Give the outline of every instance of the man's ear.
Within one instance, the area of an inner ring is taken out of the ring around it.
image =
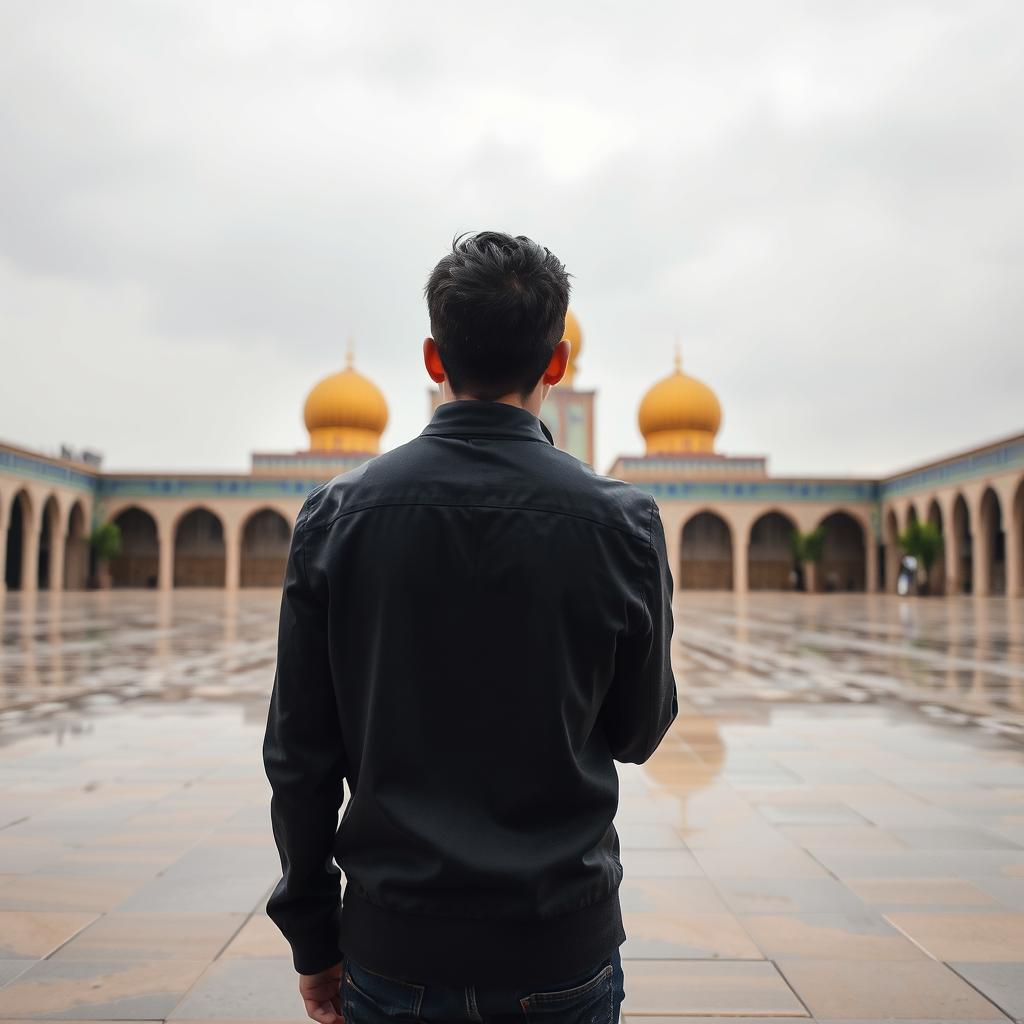
[[[555,386],[562,378],[566,370],[571,352],[571,344],[566,338],[557,344],[547,367],[542,377],[542,383]]]
[[[446,374],[438,350],[436,343],[433,338],[428,336],[423,343],[423,355],[425,368],[431,379],[438,384],[443,383],[446,378]]]

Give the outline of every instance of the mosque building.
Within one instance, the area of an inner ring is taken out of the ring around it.
[[[933,588],[948,594],[1024,596],[1024,433],[880,477],[780,477],[769,474],[765,455],[726,455],[715,448],[724,410],[712,388],[683,369],[678,353],[671,373],[654,383],[639,402],[638,425],[646,446],[643,454],[618,456],[607,473],[650,492],[659,504],[676,590],[784,591],[794,588],[793,533],[823,528],[824,548],[821,560],[807,568],[806,587],[813,591],[894,591],[901,554],[897,536],[912,520],[931,520],[943,531],[944,551],[932,574]],[[120,526],[121,550],[109,565],[110,586],[167,589],[186,587],[280,587],[295,517],[311,488],[378,455],[389,407],[380,387],[356,369],[350,346],[345,367],[319,381],[308,394],[303,411],[310,447],[293,453],[254,452],[248,473],[104,472],[93,455],[65,450],[59,458],[0,441],[0,590],[83,590],[89,578],[88,538],[94,526],[111,521]],[[596,392],[575,386],[584,333],[571,310],[564,331],[573,348],[565,377],[549,394],[540,413],[557,446],[593,466]],[[430,388],[429,412],[440,400],[439,388]]]

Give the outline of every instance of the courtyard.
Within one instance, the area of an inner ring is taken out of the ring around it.
[[[682,711],[660,749],[645,766],[620,765],[621,801],[616,823],[623,847],[625,1019],[704,1019],[988,1021],[1024,1020],[1024,601],[997,597],[905,599],[879,594],[740,594],[679,592],[674,657]],[[279,874],[260,748],[274,664],[279,591],[270,589],[7,593],[4,597],[0,666],[0,1021],[302,1021],[288,947],[263,910]]]

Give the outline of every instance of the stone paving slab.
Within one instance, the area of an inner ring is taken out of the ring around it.
[[[1006,1020],[1006,1015],[946,965],[929,959],[906,961],[798,959],[779,959],[777,966],[782,975],[798,994],[812,1015],[819,1019],[916,1020],[928,1018],[940,1020]]]
[[[286,1018],[291,1013],[301,1018],[304,1012],[298,994],[298,979],[288,959],[235,958],[222,960],[212,964],[185,998],[167,1017],[171,1021],[202,1020],[262,1021],[267,1019]]]
[[[628,937],[621,949],[622,960],[720,959],[737,960],[762,960],[764,955],[752,939],[745,924],[730,913],[697,913],[690,909],[683,913],[669,911],[653,912],[623,912],[624,927]]]
[[[950,963],[952,968],[1009,1016],[1017,1020],[1024,1019],[1024,951],[1018,950],[1019,962],[981,963]]]
[[[658,1014],[760,1016],[809,1016],[803,1005],[772,963],[761,961],[671,961],[644,960],[630,963],[625,988],[626,994],[622,1009],[624,1016]]]
[[[84,929],[50,956],[52,960],[197,959],[215,959],[245,923],[246,914],[181,913],[173,912],[148,914],[114,912],[106,914]]]
[[[53,911],[11,910],[0,912],[0,959],[37,959],[50,955],[85,927],[98,919],[97,914]]]
[[[0,989],[0,1019],[15,1018],[50,1020],[74,1017],[85,1020],[106,1019],[126,1021],[165,1019],[208,966],[206,960],[165,960],[77,961],[52,959],[40,961]]]
[[[976,911],[895,912],[886,915],[889,921],[937,960],[967,962],[1024,961],[1024,913],[1015,913],[986,908]]]
[[[743,915],[739,920],[768,959],[795,958],[859,960],[882,962],[926,959],[928,954],[880,915],[867,911],[858,913],[827,913],[763,915]]]

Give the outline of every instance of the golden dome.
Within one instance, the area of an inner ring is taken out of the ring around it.
[[[565,373],[559,384],[571,388],[573,384],[573,380],[576,369],[575,362],[581,350],[582,338],[582,332],[578,321],[571,309],[568,309],[565,320],[564,339],[569,340],[571,344],[571,351]]]
[[[714,440],[721,424],[722,410],[715,393],[704,383],[682,372],[677,351],[674,372],[653,385],[644,396],[638,411],[638,426],[645,439],[647,454],[658,454],[684,452],[713,452]]]
[[[375,453],[379,451],[380,437],[388,422],[388,407],[382,392],[373,382],[354,370],[352,353],[350,347],[345,369],[321,380],[308,395],[304,408],[305,426],[310,433],[310,449]]]

